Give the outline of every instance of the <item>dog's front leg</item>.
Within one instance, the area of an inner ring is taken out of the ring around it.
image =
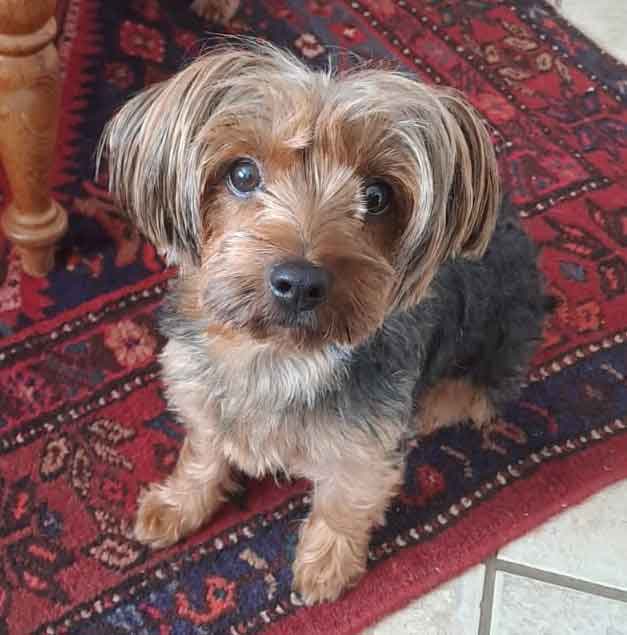
[[[304,602],[309,605],[324,601],[334,600],[346,589],[356,583],[366,570],[368,547],[371,531],[376,525],[384,522],[385,511],[391,499],[399,490],[403,478],[402,461],[398,456],[386,456],[383,449],[374,446],[346,452],[344,460],[336,459],[322,465],[311,466],[311,472],[305,475],[314,483],[313,502],[310,514],[302,526],[293,569],[295,590],[299,592]]]
[[[182,448],[174,472],[162,483],[153,483],[140,498],[135,527],[135,536],[141,542],[155,548],[161,548],[171,545],[197,529],[209,519],[231,492],[237,488],[231,477],[229,467],[220,447],[211,433],[207,431],[207,426],[201,428],[197,426],[190,428]]]

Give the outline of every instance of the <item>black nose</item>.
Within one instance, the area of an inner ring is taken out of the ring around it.
[[[285,262],[274,266],[270,273],[270,288],[277,301],[290,310],[298,312],[311,310],[325,301],[327,297],[330,285],[330,276],[327,271],[304,260]]]

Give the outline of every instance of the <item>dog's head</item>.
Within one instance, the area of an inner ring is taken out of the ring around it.
[[[167,82],[151,87],[126,104],[107,127],[102,148],[109,155],[111,190],[142,232],[180,268],[185,290],[183,310],[208,318],[211,324],[282,344],[310,347],[330,343],[355,345],[376,331],[391,312],[417,304],[441,263],[449,257],[479,257],[484,251],[495,226],[499,193],[494,152],[487,133],[476,113],[456,94],[424,85],[401,73],[371,68],[336,74],[311,71],[293,56],[265,44],[250,47],[221,49],[198,60]]]

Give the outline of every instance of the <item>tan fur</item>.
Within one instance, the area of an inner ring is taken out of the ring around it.
[[[471,419],[474,424],[480,427],[490,422],[495,416],[494,408],[485,392],[463,380],[445,380],[438,384],[429,391],[421,402],[421,408],[418,418],[418,430],[421,437],[431,434],[439,428]]]
[[[279,472],[310,479],[314,485],[313,509],[302,529],[294,567],[295,585],[308,604],[335,598],[365,571],[370,530],[382,517],[402,478],[402,460],[397,453],[401,422],[381,420],[376,436],[357,425],[345,425],[343,412],[320,409],[320,396],[340,383],[344,369],[341,356],[377,331],[391,313],[422,300],[441,262],[453,256],[480,257],[493,231],[499,200],[496,160],[486,131],[475,113],[457,94],[425,85],[401,73],[372,67],[334,74],[313,72],[293,56],[264,43],[222,48],[202,57],[168,81],[150,88],[127,103],[107,127],[99,153],[109,157],[110,189],[141,231],[179,268],[178,315],[202,324],[202,333],[169,341],[161,355],[169,404],[187,427],[187,438],[174,474],[141,497],[135,533],[141,541],[160,548],[195,530],[213,514],[233,486],[229,473],[231,464],[253,476]],[[327,271],[332,281],[326,301],[307,317],[308,324],[286,328],[269,288],[268,273],[276,263],[302,258]],[[421,432],[466,414],[482,420],[489,414],[489,406],[465,386],[440,386],[428,397]],[[225,178],[234,162],[243,157],[257,162],[264,185],[250,197],[233,195]],[[371,178],[386,180],[394,192],[386,215],[376,219],[366,216],[365,186]],[[190,361],[200,348],[212,363],[190,369]],[[213,10],[215,2],[196,0],[196,11]]]
[[[203,420],[190,429],[181,450],[174,472],[161,484],[153,484],[140,496],[134,533],[138,540],[155,548],[162,548],[175,543],[182,538],[202,526],[237,487],[230,474],[229,466],[215,440],[212,427],[209,420]],[[187,421],[198,419],[196,412]]]
[[[346,451],[339,458],[312,465],[305,473],[314,482],[314,496],[311,514],[302,527],[294,565],[294,586],[307,604],[336,599],[340,593],[357,582],[366,569],[368,548],[371,531],[376,525],[383,524],[385,511],[392,499],[399,492],[403,475],[402,464],[393,453],[386,454],[382,448],[374,446],[363,447],[347,445]]]
[[[212,427],[210,419],[200,420],[207,408],[202,405],[202,398],[195,400],[192,395],[202,395],[204,386],[211,385],[213,377],[191,377],[181,382],[181,367],[185,366],[188,354],[181,344],[173,340],[167,343],[161,358],[169,403],[184,421],[192,422],[193,428],[202,426],[216,434],[215,443],[226,460],[251,476],[258,477],[279,472],[286,475],[311,476],[312,466],[324,465],[351,447],[358,457],[371,446],[371,439],[362,429],[356,429],[349,434],[335,420],[324,417],[314,408],[315,399],[321,389],[338,381],[335,354],[320,352],[296,353],[289,349],[282,352],[267,344],[250,340],[230,349],[228,359],[224,359],[225,380],[233,389],[234,398],[225,397],[221,402],[221,416],[223,424]],[[290,401],[295,399],[310,400],[312,408],[304,421],[292,421],[283,418],[280,413]],[[389,438],[381,438],[379,444],[390,453],[395,449],[395,437],[391,432]],[[224,343],[219,340],[210,344],[212,354],[219,355]],[[253,376],[246,369],[252,365],[257,369]],[[264,421],[258,422],[259,413],[264,413]]]

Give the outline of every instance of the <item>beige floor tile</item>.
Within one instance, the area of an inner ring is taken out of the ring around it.
[[[400,611],[389,616],[363,633],[363,635],[476,635],[479,623],[479,616],[485,567],[480,565],[419,599]]]
[[[623,481],[601,492],[582,504],[567,511],[501,550],[498,555],[500,559],[506,560],[616,588],[627,590],[627,481]]]
[[[627,0],[558,0],[553,2],[558,6],[558,10],[573,24],[597,43],[608,52],[627,63]]]
[[[627,603],[608,599],[497,571],[495,583],[494,605],[490,635],[627,635]]]

